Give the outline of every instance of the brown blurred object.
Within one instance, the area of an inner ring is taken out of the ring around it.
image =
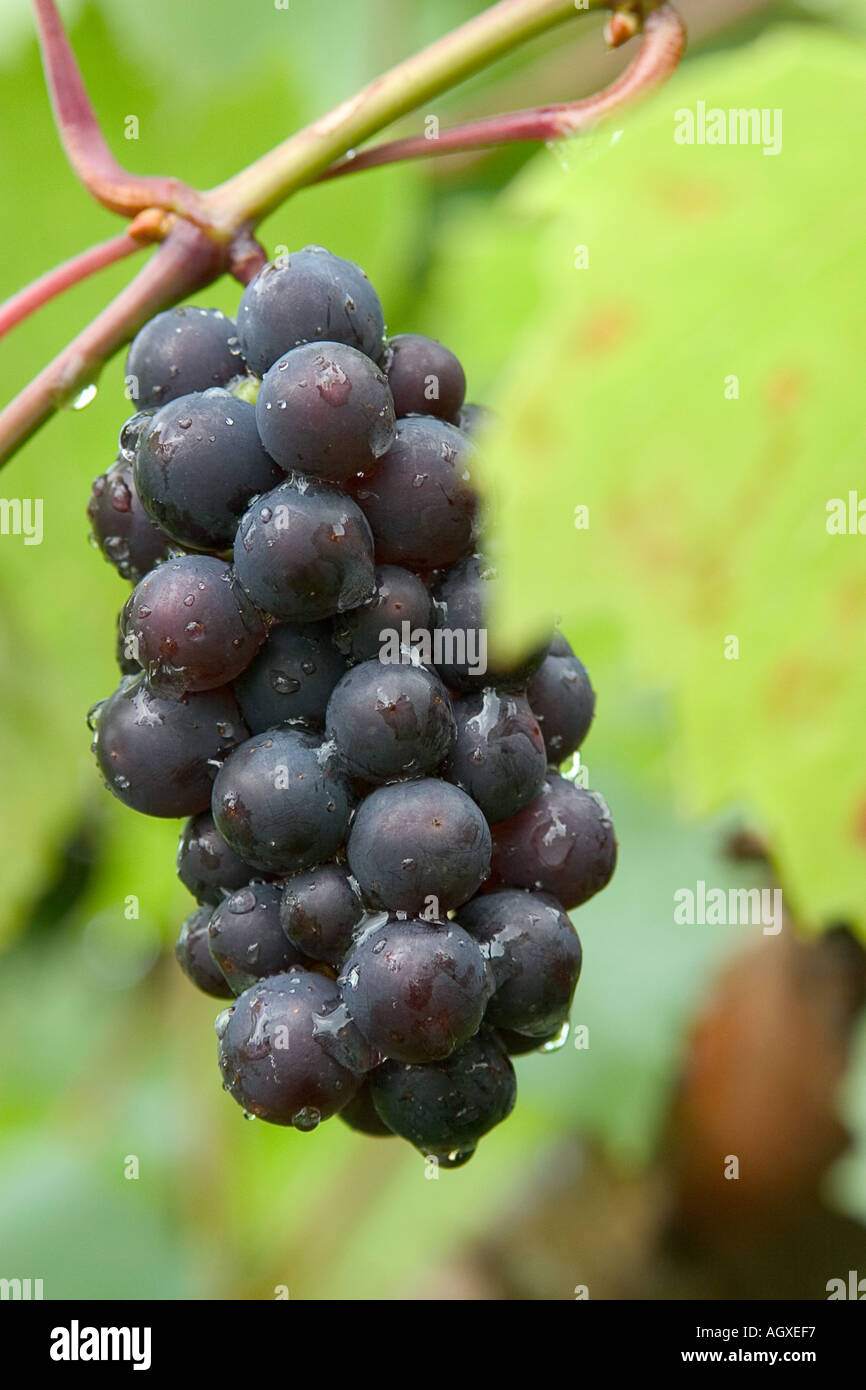
[[[845,1150],[849,1139],[837,1116],[837,1092],[847,1065],[852,1032],[866,1002],[866,953],[845,927],[834,927],[815,941],[799,940],[788,920],[782,932],[743,954],[724,972],[693,1031],[656,1164],[642,1175],[625,1175],[577,1138],[560,1146],[532,1179],[529,1202],[510,1212],[458,1267],[437,1272],[430,1284],[415,1291],[418,1298],[558,1300],[575,1298],[575,1286],[586,1285],[591,1299],[825,1299],[827,1281],[855,1269],[866,1274],[866,1228],[828,1209],[820,1191],[829,1165]],[[730,1154],[739,1160],[739,1179],[726,1179],[723,1173]]]
[[[831,1211],[822,1200],[822,1181],[831,1163],[842,1154],[850,1141],[837,1113],[839,1087],[846,1070],[852,1033],[866,999],[866,954],[845,927],[834,928],[814,942],[799,940],[788,922],[783,933],[740,958],[721,979],[711,1003],[695,1029],[680,1088],[673,1106],[665,1153],[674,1192],[667,1239],[685,1265],[709,1265],[718,1296],[754,1298],[823,1298],[828,1278],[845,1275],[850,1267],[866,1267],[866,1230]],[[725,1155],[738,1156],[739,1179],[724,1178]]]

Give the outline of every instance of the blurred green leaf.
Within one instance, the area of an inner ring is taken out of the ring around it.
[[[866,700],[866,664],[862,659],[866,588],[862,536],[827,534],[827,502],[859,486],[862,421],[859,363],[866,319],[861,231],[866,215],[866,190],[850,178],[849,133],[864,123],[866,59],[839,40],[812,29],[784,31],[742,51],[695,62],[621,127],[571,145],[566,169],[543,154],[499,203],[494,244],[487,212],[469,210],[450,226],[431,296],[457,347],[468,344],[470,363],[498,364],[494,395],[504,422],[489,440],[494,523],[504,568],[502,637],[517,644],[545,612],[561,611],[567,628],[616,628],[616,649],[629,651],[639,679],[670,694],[674,713],[672,757],[678,798],[693,816],[739,801],[769,838],[794,913],[815,926],[833,917],[863,924],[866,895],[866,776],[854,747]],[[683,146],[674,142],[675,112],[705,106],[782,110],[783,151],[767,158],[757,146]],[[618,678],[614,666],[594,663],[602,687]],[[577,506],[589,507],[589,529],[576,529]],[[588,247],[589,268],[574,268],[578,246]],[[739,380],[739,398],[725,398],[731,373]],[[739,641],[739,659],[725,659],[730,637]]]
[[[181,1299],[193,1296],[190,1262],[167,1212],[160,1207],[161,1193],[148,1193],[142,1183],[120,1179],[114,1185],[79,1160],[59,1154],[48,1144],[43,1149],[12,1152],[0,1159],[0,1226],[3,1242],[4,1277],[42,1279],[45,1299]]]

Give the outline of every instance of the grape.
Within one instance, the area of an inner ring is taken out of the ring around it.
[[[222,552],[232,545],[238,521],[253,496],[272,488],[282,475],[276,463],[267,455],[259,439],[254,406],[221,389],[180,397],[163,406],[143,427],[135,454],[135,480],[143,505],[164,531],[188,548]]]
[[[298,872],[334,855],[346,837],[350,807],[347,785],[315,735],[300,729],[279,728],[247,740],[223,763],[213,786],[212,809],[216,826],[235,853],[257,869],[287,874]]]
[[[146,573],[168,557],[175,543],[151,518],[143,506],[136,490],[131,463],[120,457],[104,474],[95,479],[87,509],[91,527],[91,540],[124,579],[136,582]]]
[[[540,890],[552,894],[566,910],[570,910],[584,903],[609,883],[616,863],[617,846],[609,811],[603,799],[596,793],[584,790],[556,774],[549,774],[539,796],[512,818],[497,824],[493,830],[494,848],[488,889],[503,886]]]
[[[594,715],[595,697],[587,672],[561,634],[556,634],[544,661],[531,679],[527,692],[529,702],[541,727],[549,763],[560,764],[579,748],[588,732]]]
[[[248,366],[262,377],[279,357],[299,344],[320,340],[350,344],[377,362],[383,352],[384,318],[379,299],[363,271],[351,261],[345,260],[318,246],[310,246],[266,264],[244,290],[238,314],[238,332]]]
[[[425,1155],[432,1155],[454,1167],[471,1155],[481,1138],[511,1113],[516,1096],[516,1079],[508,1055],[495,1033],[485,1028],[442,1061],[418,1065],[389,1061],[372,1073],[369,1083],[376,1108],[385,1125],[406,1139]]]
[[[254,875],[253,869],[236,856],[216,828],[212,816],[208,810],[189,820],[183,830],[178,848],[177,865],[178,877],[191,894],[201,903],[213,906],[221,902],[225,895],[245,886]]]
[[[374,1105],[369,1076],[363,1083],[353,1098],[339,1113],[339,1118],[356,1132],[375,1137],[396,1137],[380,1117]]]
[[[487,659],[487,625],[496,590],[496,573],[480,555],[472,555],[447,572],[433,593],[437,611],[434,659],[440,675],[447,686],[460,691],[476,691],[491,684],[503,690],[525,690],[528,681],[541,664],[548,650],[549,641],[509,662],[490,664]]]
[[[477,802],[490,823],[509,818],[536,796],[544,783],[547,761],[544,744],[536,718],[524,696],[490,689],[455,702],[456,740],[445,770],[447,777],[461,787]]]
[[[457,919],[486,952],[497,991],[488,1006],[486,1021],[496,1027],[530,1035],[542,1042],[566,1022],[581,968],[581,947],[576,931],[557,901],[548,895],[506,889],[484,895],[461,907]]]
[[[217,1021],[220,1067],[226,1089],[246,1111],[274,1124],[291,1125],[305,1132],[339,1111],[356,1094],[363,1076],[344,1064],[344,1050],[335,1046],[329,1019],[340,1010],[340,997],[336,985],[319,974],[300,969],[255,982]]]
[[[209,950],[234,994],[238,995],[259,979],[308,966],[309,962],[297,948],[289,942],[282,929],[280,919],[281,888],[269,883],[254,881],[225,898],[214,908],[208,928]]]
[[[460,410],[457,419],[457,424],[461,431],[473,439],[483,435],[491,426],[497,418],[495,412],[483,405],[472,403],[466,403]]]
[[[156,315],[142,328],[133,340],[126,360],[126,375],[129,398],[143,405],[161,405],[181,396],[226,384],[244,370],[235,324],[219,310],[184,304]]]
[[[356,882],[342,864],[328,863],[291,878],[284,885],[281,912],[283,930],[290,941],[311,958],[324,961],[336,967],[340,966],[352,944],[354,936],[364,917],[365,911]]]
[[[380,565],[375,570],[375,590],[368,602],[341,615],[334,620],[334,643],[353,663],[380,656],[384,640],[382,632],[395,632],[399,645],[410,646],[412,632],[430,633],[433,621],[432,596],[420,578],[409,570],[391,565]]]
[[[491,833],[479,808],[459,788],[436,778],[376,788],[358,807],[347,845],[348,862],[370,907],[417,913],[432,907],[437,918],[471,898],[488,875],[491,849]]]
[[[208,927],[211,910],[208,906],[200,906],[184,920],[175,949],[176,958],[187,977],[199,990],[213,997],[227,999],[232,998],[232,992],[224,976],[208,950]]]
[[[296,346],[266,371],[256,401],[256,417],[262,445],[286,472],[297,471],[339,483],[369,470],[395,439],[394,406],[387,379],[378,366],[355,348],[336,341]]]
[[[302,720],[313,727],[323,728],[327,703],[334,686],[346,670],[346,661],[331,642],[331,624],[325,622],[302,625],[281,624],[272,628],[265,644],[249,667],[234,683],[234,690],[246,722],[253,733],[259,733],[287,720]]]
[[[456,420],[465,396],[466,381],[462,366],[456,356],[436,340],[418,334],[406,333],[389,339],[388,377],[398,418],[417,413],[435,416],[450,423]]]
[[[366,931],[347,956],[339,984],[351,1018],[371,1046],[387,1057],[406,1062],[438,1061],[478,1031],[492,987],[483,955],[470,935],[455,923],[436,923],[425,920],[393,920]]]
[[[126,649],[132,651],[147,674],[152,689],[158,693],[200,692],[228,684],[248,666],[265,639],[265,626],[228,564],[212,556],[188,555],[166,562],[141,580],[124,607],[122,622]]]
[[[226,688],[170,699],[160,697],[150,690],[143,676],[124,679],[116,692],[92,711],[94,738],[92,748],[108,789],[133,810],[160,817],[183,817],[198,814],[209,806],[212,785],[211,766],[246,737],[247,732],[230,689]]]
[[[478,497],[470,482],[477,455],[476,447],[452,425],[431,417],[413,416],[397,422],[395,441],[369,474],[353,486],[353,491],[372,528],[378,561],[424,571],[453,564],[471,549],[476,533]]]
[[[278,618],[294,622],[313,622],[366,602],[374,590],[373,540],[367,522],[357,505],[336,488],[297,475],[259,498],[241,520],[234,546],[235,567],[241,583],[260,608]]]
[[[326,717],[326,735],[335,742],[340,758],[351,775],[370,783],[380,783],[403,777],[420,775],[433,771],[447,754],[454,739],[455,728],[450,699],[438,676],[418,665],[386,665],[374,658],[350,669],[336,685],[329,700]]]

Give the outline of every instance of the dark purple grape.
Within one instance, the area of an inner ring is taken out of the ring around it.
[[[208,927],[211,910],[209,906],[200,906],[185,919],[175,949],[177,960],[188,979],[202,992],[216,998],[227,999],[232,998],[232,991],[208,949]]]
[[[538,724],[525,696],[498,690],[491,687],[476,695],[467,696],[455,702],[456,741],[445,768],[445,775],[466,791],[478,804],[489,822],[493,823],[510,817],[535,797],[543,785],[547,763],[544,744]]]
[[[217,830],[211,814],[208,810],[189,820],[183,830],[178,848],[177,865],[178,877],[190,893],[201,903],[214,906],[222,901],[225,895],[245,886],[255,874],[253,868],[237,857]]]
[[[385,374],[364,353],[339,341],[302,344],[278,359],[264,376],[255,405],[260,439],[269,453],[286,472],[295,471],[339,483],[372,468],[378,458],[391,446],[395,436],[395,417],[392,397]]]
[[[550,639],[510,661],[488,661],[488,622],[496,590],[496,573],[480,555],[472,555],[444,575],[433,593],[437,614],[434,638],[434,662],[446,686],[461,691],[474,691],[493,685],[503,690],[525,690],[528,681],[544,660]]]
[[[436,1061],[444,1058],[479,1029],[491,991],[491,981],[484,958],[475,941],[455,923],[411,920],[390,920],[365,932],[348,954],[339,983],[350,1017],[371,1046],[385,1056],[406,1062]]]
[[[347,669],[345,660],[331,640],[331,624],[326,622],[301,625],[281,624],[272,628],[264,645],[250,666],[234,683],[235,694],[249,728],[255,735],[288,720],[301,720],[315,728],[323,728],[327,703],[334,686]]]
[[[164,531],[188,548],[209,551],[224,551],[232,545],[239,519],[253,496],[271,489],[283,474],[264,450],[258,436],[254,406],[220,389],[201,394],[182,396],[162,407],[143,428],[135,455],[135,480],[143,505]]]
[[[378,561],[424,571],[454,564],[472,548],[476,532],[479,500],[470,480],[478,455],[474,445],[453,426],[431,417],[414,416],[398,421],[395,442],[368,475],[351,488],[372,527]]]
[[[115,693],[90,712],[94,736],[92,747],[106,784],[115,796],[136,811],[159,817],[187,817],[207,809],[211,798],[213,765],[248,736],[237,705],[229,688],[185,695],[179,699],[162,698],[150,690],[143,676],[125,679]]]
[[[488,1006],[486,1021],[496,1027],[527,1034],[543,1041],[566,1022],[581,968],[581,946],[575,929],[558,902],[549,895],[515,890],[504,890],[483,895],[464,905],[457,916],[460,923],[479,944],[489,960],[496,991]]]
[[[333,740],[343,764],[352,776],[369,783],[381,783],[404,777],[415,777],[433,771],[448,753],[454,739],[455,729],[450,697],[437,675],[417,665],[387,665],[374,658],[350,669],[336,685],[329,700],[326,717],[326,736]]]
[[[561,1035],[561,1028],[555,1029],[549,1035],[533,1037],[513,1031],[501,1028],[496,1030],[498,1036],[510,1057],[518,1057],[542,1051],[545,1045],[553,1042]]]
[[[134,582],[168,557],[175,543],[152,519],[143,506],[136,490],[131,463],[120,457],[106,473],[95,479],[87,509],[91,527],[91,538],[105,557],[124,579]]]
[[[491,833],[480,810],[464,792],[447,782],[434,778],[376,788],[360,805],[353,821],[347,848],[348,862],[370,907],[442,917],[449,909],[458,907],[474,895],[489,872]]]
[[[287,874],[299,872],[333,856],[346,839],[350,808],[347,785],[318,737],[298,728],[279,728],[250,739],[225,760],[213,784],[212,811],[217,828],[237,855],[258,869]]]
[[[474,403],[468,403],[463,405],[457,418],[457,424],[460,429],[471,438],[475,439],[482,435],[494,422],[496,418],[495,412],[486,406]]]
[[[481,1138],[511,1113],[516,1097],[516,1077],[505,1049],[493,1030],[483,1029],[443,1061],[418,1065],[389,1060],[371,1074],[369,1082],[377,1112],[388,1127],[414,1145],[422,1154],[439,1158],[441,1166],[458,1166],[469,1157]]]
[[[566,910],[571,910],[589,899],[609,882],[616,864],[617,845],[609,810],[599,794],[580,788],[557,774],[549,774],[539,796],[513,817],[496,825],[493,832],[494,848],[488,890],[505,886],[538,890],[552,894]]]
[[[297,475],[258,499],[240,521],[234,548],[235,566],[241,583],[260,608],[276,617],[297,623],[313,622],[362,604],[371,597],[375,584],[372,537],[366,519],[358,506],[337,488]]]
[[[238,676],[250,663],[267,635],[261,617],[238,582],[230,566],[217,558],[203,555],[188,555],[166,562],[140,581],[124,608],[122,623],[126,649],[134,653],[147,675],[150,686],[158,693],[200,692],[226,685]]]
[[[254,880],[222,900],[213,910],[208,929],[209,949],[234,994],[239,995],[256,981],[270,976],[308,967],[310,963],[301,951],[287,940],[280,921],[281,886]]]
[[[392,337],[387,344],[388,377],[398,418],[417,413],[435,416],[447,422],[455,422],[465,397],[466,383],[464,371],[456,355],[435,340],[419,334],[407,333]]]
[[[129,398],[142,406],[158,406],[184,395],[226,385],[233,377],[245,371],[235,324],[218,309],[182,305],[158,314],[141,329],[133,340],[126,360],[126,385]]]
[[[357,265],[315,245],[268,262],[245,288],[238,313],[238,332],[246,361],[252,370],[262,377],[278,358],[299,344],[321,340],[347,343],[377,362],[383,351],[384,323],[382,306],[366,275]]]
[[[397,566],[381,565],[375,571],[375,590],[371,599],[360,607],[347,611],[334,620],[334,643],[353,664],[382,655],[383,647],[412,647],[412,633],[429,634],[433,626],[433,607],[432,596],[421,579],[411,571]]]
[[[283,930],[290,941],[312,959],[324,961],[336,967],[341,965],[365,916],[365,911],[357,884],[342,864],[327,863],[292,877],[284,885],[281,912]]]
[[[291,1125],[306,1132],[337,1112],[352,1099],[361,1084],[362,1074],[345,1064],[350,1050],[335,1032],[342,1003],[336,985],[318,973],[300,970],[264,978],[251,986],[218,1018],[219,1062],[226,1089],[246,1111],[274,1124]]]
[[[353,1098],[339,1113],[339,1118],[356,1132],[373,1137],[395,1137],[393,1133],[379,1116],[374,1104],[368,1076]]]
[[[575,656],[569,644],[561,634],[556,634],[545,660],[530,681],[527,692],[530,705],[540,725],[550,763],[560,764],[580,747],[590,728],[595,710],[595,695],[585,668]]]

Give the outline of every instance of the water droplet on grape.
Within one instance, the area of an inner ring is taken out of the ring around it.
[[[565,1044],[569,1036],[570,1030],[570,1024],[567,1020],[554,1037],[545,1042],[540,1049],[544,1053],[554,1052],[561,1049]]]
[[[319,1124],[321,1120],[321,1113],[317,1108],[310,1106],[303,1107],[292,1115],[291,1120],[292,1125],[303,1132],[309,1132],[316,1128]]]

